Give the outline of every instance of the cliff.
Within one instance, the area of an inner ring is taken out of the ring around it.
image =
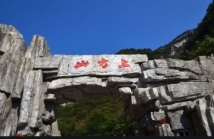
[[[170,42],[169,43],[165,45],[160,47],[157,49],[153,51],[154,55],[155,55],[154,58],[178,58],[182,53],[183,55],[184,48],[187,41],[194,35],[195,31],[195,29],[191,29],[193,30],[188,30],[179,35]]]
[[[150,48],[138,49],[131,48],[127,49],[123,49],[117,52],[116,54],[145,54],[147,55],[149,60],[155,59],[172,58],[179,58],[183,54],[185,50],[186,42],[194,35],[195,31],[195,29],[191,29],[193,30],[188,30],[182,33],[173,39],[172,41],[167,44],[163,46],[161,46],[155,50],[151,50]]]
[[[73,55],[51,55],[49,49],[48,44],[44,37],[38,35],[34,35],[29,47],[26,46],[22,36],[13,26],[0,24],[0,52],[1,56],[0,61],[0,136],[13,136],[17,134],[35,134],[35,136],[60,136],[60,132],[58,128],[57,118],[55,106],[61,104],[80,101],[85,99],[98,98],[102,96],[110,96],[114,98],[120,98],[124,103],[124,111],[137,123],[135,127],[136,132],[136,136],[181,136],[185,135],[210,136],[214,135],[214,106],[213,98],[214,82],[214,56],[200,56],[195,59],[186,61],[177,59],[162,59],[148,60],[147,56],[138,54],[134,55],[85,55],[79,56]]]

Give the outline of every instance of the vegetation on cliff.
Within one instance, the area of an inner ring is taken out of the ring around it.
[[[133,49],[135,48],[127,49],[123,49],[116,53],[119,54],[147,54],[149,59],[173,58],[177,58],[187,60],[193,59],[200,55],[203,55],[208,56],[214,53],[214,46],[213,42],[214,38],[214,1],[212,1],[212,3],[208,6],[206,14],[202,20],[198,25],[196,29],[192,30],[188,30],[184,32],[174,39],[171,42],[152,51],[152,50],[148,48],[140,49]],[[185,44],[184,42],[181,47],[173,47],[178,41],[179,43],[179,38],[182,42],[182,37],[186,40]],[[172,51],[175,51],[175,54],[172,55]],[[148,51],[144,50],[149,50],[149,53]]]
[[[183,52],[186,41],[187,40],[194,34],[194,30],[188,30],[182,33],[170,42],[167,44],[158,48],[155,50],[151,50],[150,48],[138,49],[131,48],[123,49],[116,53],[117,54],[145,54],[147,55],[149,60],[157,59],[174,58],[179,58],[179,57]]]
[[[200,55],[205,55],[207,56],[212,54],[213,53],[214,53],[213,43],[214,33],[214,1],[208,6],[206,15],[198,25],[194,34],[186,43],[184,50],[185,50],[181,56],[182,59],[192,59]],[[209,45],[211,46],[208,46]]]
[[[134,136],[134,131],[133,129],[134,123],[130,121],[129,117],[125,116],[123,112],[123,102],[118,99],[114,99],[109,97],[105,97],[97,99],[80,101],[80,102],[73,104],[69,104],[65,106],[57,106],[58,120],[59,130],[61,131],[61,135],[64,136],[113,136],[118,133],[123,132],[128,136]]]
[[[153,55],[153,51],[150,49],[149,48],[139,49],[129,48],[131,49],[123,49],[116,53],[117,54],[147,54],[149,60],[150,59],[154,59]]]
[[[201,55],[210,56],[212,54],[214,54],[214,38],[212,38],[208,35],[206,35],[204,39],[202,40],[204,41],[195,41],[194,46],[195,48],[190,51],[186,51],[183,53],[187,55],[182,55],[181,58],[184,59],[188,60],[189,59],[193,59],[197,57],[198,56],[203,56]]]

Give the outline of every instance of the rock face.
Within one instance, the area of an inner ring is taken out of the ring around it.
[[[156,52],[156,56],[154,57],[159,58],[161,58],[162,55],[166,55],[168,57],[175,58],[179,56],[182,52],[180,48],[183,48],[185,43],[186,43],[189,38],[192,38],[190,37],[196,33],[195,29],[191,29],[193,30],[187,30],[176,37],[170,42],[167,44],[158,48],[159,49],[155,50]]]
[[[36,136],[61,136],[58,127],[55,105],[63,105],[80,101],[86,99],[91,99],[106,96],[110,96],[114,98],[119,98],[124,101],[124,110],[136,123],[135,128],[136,136],[214,136],[214,72],[214,57],[209,57],[201,56],[194,60],[186,61],[175,59],[162,59],[148,60],[147,55],[85,55],[81,56],[71,55],[51,55],[46,39],[38,35],[34,35],[29,47],[26,46],[22,36],[13,26],[0,24],[0,127],[0,136],[13,136],[20,133],[24,135],[33,134]]]

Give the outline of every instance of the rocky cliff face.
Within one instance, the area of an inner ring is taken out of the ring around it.
[[[103,96],[120,97],[124,102],[124,110],[137,123],[135,128],[136,132],[136,136],[172,136],[193,135],[212,136],[214,133],[213,129],[214,123],[213,93],[214,87],[213,81],[214,79],[214,57],[209,57],[201,56],[194,60],[186,61],[175,59],[162,59],[148,60],[147,55],[86,55],[80,56],[58,55],[50,55],[48,44],[44,37],[34,35],[31,44],[27,47],[20,33],[12,26],[0,24],[0,75],[1,79],[0,84],[0,136],[13,136],[17,134],[33,134],[36,136],[60,136],[60,132],[58,128],[55,106],[61,104],[76,102],[85,99],[90,99]]]
[[[47,91],[47,85],[43,81],[43,76],[41,70],[33,70],[33,66],[34,60],[40,57],[46,57],[50,55],[49,48],[46,41],[42,36],[34,35],[31,43],[29,47],[27,47],[24,41],[22,36],[13,26],[0,24],[0,51],[1,55],[0,64],[0,79],[1,77],[0,86],[0,136],[13,136],[20,132],[23,134],[29,134],[34,133],[35,130],[39,131],[43,134],[51,135],[51,125],[56,124],[56,120],[51,122],[53,124],[45,124],[44,119],[44,114],[49,112],[50,108],[45,108],[44,96],[45,88]],[[39,134],[39,132],[36,133]]]
[[[154,50],[155,57],[158,58],[166,57],[175,58],[180,56],[183,52],[184,46],[188,39],[195,33],[195,29],[191,29],[193,30],[188,30],[179,35],[170,42],[167,44],[158,48],[159,49]]]

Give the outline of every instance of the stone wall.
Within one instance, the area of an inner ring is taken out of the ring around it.
[[[110,96],[114,98],[119,98],[124,101],[124,110],[136,123],[135,128],[136,136],[211,136],[214,134],[214,104],[213,102],[214,96],[213,92],[214,88],[213,82],[214,78],[214,57],[209,57],[201,56],[194,60],[186,61],[175,59],[162,59],[148,60],[147,55],[51,55],[49,49],[47,42],[44,37],[34,35],[29,47],[26,46],[22,36],[13,26],[0,24],[0,122],[0,136],[13,136],[20,133],[24,135],[31,134],[38,136],[60,136],[60,131],[58,130],[57,117],[55,107],[56,105],[77,102],[84,99],[89,99],[98,98],[104,96]]]
[[[214,114],[213,100],[214,94],[213,92],[214,88],[213,76],[214,70],[213,63],[214,57],[199,56],[197,59],[188,61],[173,59],[149,60],[142,64],[141,65],[142,72],[139,79],[142,85],[133,90],[132,98],[133,96],[133,101],[131,105],[131,114],[133,119],[137,121],[136,128],[136,135],[140,136],[211,136],[214,134],[213,130]]]

